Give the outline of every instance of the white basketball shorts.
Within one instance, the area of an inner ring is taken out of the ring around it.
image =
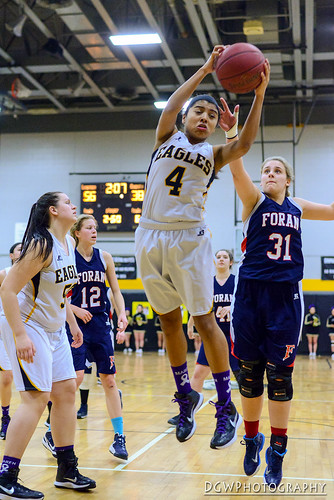
[[[36,390],[44,392],[50,392],[52,388],[52,383],[69,379],[76,378],[70,346],[65,329],[65,326],[53,333],[48,333],[39,325],[35,323],[25,324],[27,334],[34,344],[36,351],[32,364],[18,359],[16,351],[14,336],[6,319],[3,315],[0,320],[0,327],[3,339],[10,361],[12,368],[15,386],[18,391]]]
[[[174,310],[183,303],[191,314],[195,316],[207,314],[212,310],[213,300],[213,288],[214,262],[211,244],[211,235],[207,227],[201,227],[168,231],[138,227],[135,234],[135,251],[138,268],[148,300],[155,311],[159,314],[165,314]]]

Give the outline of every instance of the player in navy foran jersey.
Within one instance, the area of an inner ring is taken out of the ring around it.
[[[243,252],[236,281],[235,295],[232,304],[232,316],[231,335],[234,342],[234,352],[240,361],[239,384],[244,415],[246,452],[244,460],[244,470],[247,475],[254,475],[260,464],[260,452],[264,444],[264,435],[258,432],[263,402],[263,378],[266,370],[268,382],[268,403],[271,428],[271,441],[266,453],[267,466],[264,477],[266,483],[278,485],[282,478],[282,462],[286,451],[288,419],[293,394],[292,373],[303,320],[303,300],[300,280],[303,276],[303,261],[300,223],[302,218],[316,220],[334,220],[334,202],[330,205],[317,204],[300,198],[290,198],[288,189],[293,178],[292,169],[283,157],[271,157],[264,161],[261,170],[261,193],[244,170],[242,158],[230,164],[236,190],[243,204],[242,216],[245,237],[242,248]]]
[[[109,253],[95,248],[97,233],[97,223],[94,217],[90,215],[81,215],[71,229],[71,234],[76,240],[75,258],[79,282],[72,292],[71,301],[71,307],[78,320],[79,325],[83,333],[83,345],[77,350],[72,350],[74,365],[77,375],[77,387],[83,380],[86,358],[95,360],[106,398],[107,408],[115,433],[114,441],[108,450],[118,458],[127,459],[128,455],[125,446],[125,437],[123,431],[123,421],[121,403],[115,377],[114,349],[109,315],[110,311],[110,302],[108,296],[106,278],[109,283],[118,318],[118,325],[116,339],[121,344],[125,339],[124,331],[127,325],[124,300],[117,281],[113,260]]]

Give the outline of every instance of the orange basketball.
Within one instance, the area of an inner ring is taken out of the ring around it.
[[[223,88],[230,92],[242,94],[247,93],[255,89],[261,82],[261,74],[264,70],[264,66],[265,58],[261,51],[254,45],[247,43],[237,43],[230,46],[223,51],[218,58],[216,64],[216,74]]]

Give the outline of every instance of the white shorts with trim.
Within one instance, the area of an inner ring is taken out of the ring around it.
[[[1,335],[0,337],[0,369],[1,371],[5,371],[12,370],[10,361],[7,353]]]
[[[49,393],[52,389],[52,383],[69,379],[76,378],[70,346],[65,329],[65,326],[53,333],[48,333],[39,325],[35,323],[25,324],[26,332],[37,350],[32,364],[18,359],[16,351],[14,336],[6,318],[2,316],[0,319],[0,328],[2,333],[2,337],[11,363],[15,386],[18,391],[36,390]]]
[[[213,287],[214,265],[210,231],[205,227],[168,231],[138,227],[135,234],[135,251],[138,268],[148,300],[155,311],[159,314],[165,314],[174,310],[183,303],[191,314],[197,316],[206,314],[211,311],[213,303]]]

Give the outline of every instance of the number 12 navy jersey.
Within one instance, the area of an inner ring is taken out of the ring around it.
[[[91,260],[87,261],[76,249],[75,254],[76,264],[79,281],[72,291],[71,302],[74,305],[87,310],[93,314],[107,312],[109,316],[110,304],[107,294],[108,289],[105,281],[106,277],[105,272],[106,266],[101,249],[93,248],[93,254]]]
[[[244,239],[242,243],[243,254],[239,266],[239,278],[269,281],[297,283],[302,279],[304,263],[302,252],[301,229],[301,221],[302,209],[292,198],[286,197],[281,205],[262,193],[261,198],[245,222],[244,227]]]

